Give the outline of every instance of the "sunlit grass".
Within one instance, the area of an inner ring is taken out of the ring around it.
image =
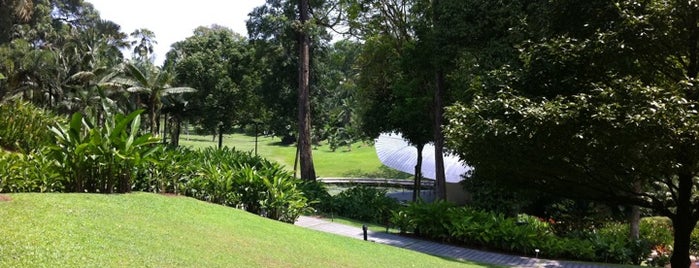
[[[342,147],[333,151],[325,144],[315,146],[313,152],[314,166],[319,177],[350,177],[408,179],[410,175],[385,167],[379,160],[373,145],[358,142],[349,147]],[[281,163],[290,170],[294,169],[296,149],[295,145],[282,145],[279,138],[266,136],[259,136],[257,143],[257,153],[266,158]],[[241,134],[226,134],[223,140],[223,146],[231,147],[243,151],[255,152],[255,137]],[[191,135],[182,135],[180,145],[194,148],[217,147],[219,142],[212,140],[213,136]]]
[[[66,194],[8,194],[12,201],[0,201],[0,267],[246,267],[483,267],[472,263],[458,262],[411,251],[315,231],[259,217],[239,210],[203,202],[189,198],[140,193],[119,195]]]

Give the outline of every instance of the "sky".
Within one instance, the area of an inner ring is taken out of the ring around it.
[[[263,5],[266,0],[197,0],[193,1],[151,0],[86,0],[98,10],[101,18],[112,21],[120,25],[123,32],[129,34],[138,28],[146,28],[154,32],[157,43],[154,51],[156,65],[161,65],[164,60],[166,54],[170,49],[170,45],[176,42],[181,41],[192,35],[194,29],[200,26],[208,26],[215,24],[225,26],[242,35],[247,36],[245,22],[248,18],[247,14],[251,12],[255,7]],[[130,53],[124,56],[130,57]]]

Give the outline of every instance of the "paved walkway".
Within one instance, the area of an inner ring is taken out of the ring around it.
[[[586,268],[609,267],[600,264],[582,263],[550,260],[517,256],[502,254],[470,249],[428,241],[416,239],[388,233],[368,231],[368,240],[374,242],[403,248],[433,255],[488,264],[500,265],[514,267],[540,267],[551,268],[555,267],[576,268]],[[363,239],[363,232],[361,228],[336,223],[313,217],[301,216],[295,224],[307,228],[359,239]]]

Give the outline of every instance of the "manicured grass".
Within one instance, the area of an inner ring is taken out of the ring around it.
[[[359,142],[352,145],[350,150],[346,147],[342,147],[333,152],[325,143],[313,149],[313,159],[317,175],[321,177],[353,177],[376,178],[392,178],[409,179],[410,175],[385,167],[379,160],[372,145]],[[280,145],[279,138],[260,136],[258,140],[258,154],[266,158],[280,163],[286,166],[289,170],[293,170],[296,150],[295,145]],[[255,143],[255,137],[241,134],[224,134],[223,145],[243,151],[254,151]],[[180,145],[196,148],[214,147],[218,146],[218,141],[213,141],[211,136],[189,135],[182,135]]]
[[[119,195],[67,194],[16,194],[6,195],[12,201],[0,201],[0,267],[237,267],[484,267],[475,264],[454,261],[402,249],[324,233],[262,218],[239,210],[207,203],[184,197],[139,193]]]

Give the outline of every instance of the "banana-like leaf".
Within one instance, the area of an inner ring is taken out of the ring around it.
[[[140,128],[141,122],[140,111],[133,119],[133,120],[131,124],[131,136],[136,135],[136,134]]]
[[[87,80],[93,79],[95,76],[96,75],[92,72],[86,71],[82,71],[72,75],[73,76],[69,77],[69,81],[76,81],[83,82]]]
[[[180,94],[185,93],[196,92],[197,90],[193,88],[189,87],[174,87],[172,88],[167,88],[163,90],[162,95],[162,96],[166,96],[172,94]]]
[[[114,127],[110,136],[111,141],[112,140],[116,140],[120,134],[124,132],[126,128],[127,125],[137,117],[139,117],[139,125],[140,123],[140,119],[139,115],[144,111],[141,109],[135,111],[124,117],[117,116],[116,123]]]
[[[106,83],[111,83],[122,86],[129,86],[127,87],[139,86],[140,84],[139,82],[132,79],[120,77],[115,77],[107,81],[103,82]]]
[[[144,87],[136,86],[132,87],[130,87],[126,89],[128,92],[133,93],[148,93],[152,92],[152,89]]]
[[[71,140],[76,143],[80,143],[82,139],[81,138],[81,134],[83,123],[83,118],[81,113],[74,113],[71,118],[71,120],[69,124],[69,128],[68,133]]]

